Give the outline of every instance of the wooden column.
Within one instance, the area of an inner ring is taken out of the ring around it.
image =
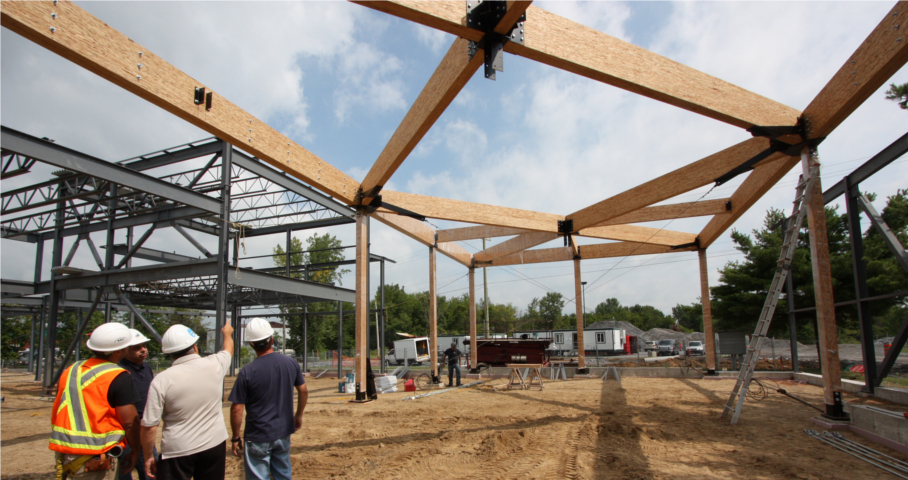
[[[430,245],[429,250],[429,319],[430,323],[429,327],[430,357],[430,362],[432,366],[432,371],[433,379],[439,375],[438,368],[437,354],[438,350],[437,331],[437,294],[436,271],[436,248]]]
[[[838,343],[827,232],[822,185],[819,177],[815,180],[814,189],[806,206],[807,214],[813,278],[815,289],[815,296],[821,366],[824,388],[824,399],[827,409],[827,415],[842,417],[841,401],[836,401],[836,393],[840,396],[842,391],[840,362],[837,347]],[[801,160],[805,179],[809,174],[811,166],[819,166],[818,157],[808,147],[802,151]]]
[[[580,258],[574,258],[575,294],[577,325],[578,365],[578,369],[585,369],[584,328],[584,311],[581,278],[581,273]]]
[[[715,347],[714,343],[715,337],[713,330],[713,323],[711,313],[711,308],[706,249],[698,249],[700,272],[701,298],[703,317],[704,345],[706,355],[707,367],[708,373],[714,373],[716,369]]]
[[[476,371],[478,362],[477,333],[477,321],[475,297],[475,268],[470,267],[469,270],[469,296],[470,342],[470,361],[471,371]]]
[[[355,300],[355,342],[354,365],[356,381],[359,386],[356,396],[358,400],[364,400],[366,393],[366,363],[368,359],[368,347],[366,340],[368,326],[369,304],[368,279],[369,257],[368,232],[369,226],[369,217],[361,212],[356,214],[355,220],[356,224],[356,243]],[[339,361],[343,359],[339,353]]]

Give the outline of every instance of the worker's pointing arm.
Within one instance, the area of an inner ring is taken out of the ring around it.
[[[223,351],[227,351],[231,357],[234,352],[234,341],[232,335],[235,329],[227,322],[222,329],[223,337]]]

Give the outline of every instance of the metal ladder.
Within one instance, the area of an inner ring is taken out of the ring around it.
[[[769,326],[787,277],[790,271],[793,255],[796,248],[798,237],[806,211],[802,206],[808,201],[813,190],[818,173],[818,167],[812,167],[809,173],[809,177],[805,182],[802,175],[799,181],[793,206],[793,211],[785,232],[779,259],[774,277],[754,332],[747,347],[746,355],[733,390],[720,417],[725,419],[730,411],[734,410],[731,423],[736,424],[739,418],[753,374],[757,361],[757,354],[768,331]]]

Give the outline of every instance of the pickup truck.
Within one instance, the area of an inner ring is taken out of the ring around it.
[[[699,356],[705,355],[705,349],[703,343],[700,341],[692,341],[688,344],[687,351],[687,355],[690,356],[698,355]]]
[[[657,344],[658,349],[656,354],[659,356],[667,355],[668,356],[675,356],[680,354],[682,350],[681,346],[677,340],[660,340]]]

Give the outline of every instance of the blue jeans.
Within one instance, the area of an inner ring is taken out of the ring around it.
[[[245,442],[245,476],[247,480],[269,480],[272,475],[275,480],[291,480],[292,470],[290,460],[290,437],[288,436],[271,442]]]
[[[138,480],[148,480],[145,471],[144,457],[140,449],[140,454],[134,469],[137,472]],[[132,480],[132,471],[125,474],[119,473],[119,461],[117,464],[117,470],[118,480]],[[127,445],[121,457],[122,458],[131,452],[131,448]],[[157,459],[157,451],[155,446],[153,449],[153,457]]]
[[[456,370],[456,381],[457,379],[456,385],[459,386],[461,385],[461,373],[459,364],[453,363],[454,364],[449,364],[448,369],[448,375],[449,379],[448,382],[448,386],[453,386],[454,373]]]

